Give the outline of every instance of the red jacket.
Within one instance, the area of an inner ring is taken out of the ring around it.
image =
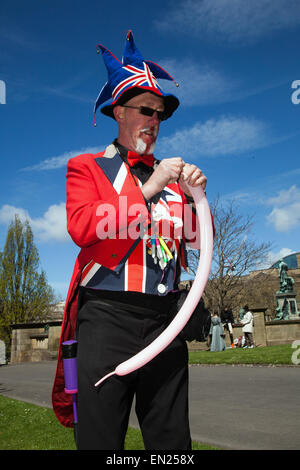
[[[122,174],[125,170],[113,145],[107,148],[105,152],[93,155],[89,154],[81,155],[70,160],[67,167],[67,229],[73,240],[81,249],[76,261],[66,301],[61,333],[56,372],[52,393],[53,409],[59,420],[65,427],[73,427],[73,413],[72,396],[64,392],[64,378],[61,343],[74,337],[77,319],[77,308],[79,284],[83,268],[92,260],[110,269],[114,270],[126,257],[135,240],[124,236],[124,232],[131,225],[143,223],[146,227],[150,222],[150,217],[140,187],[132,179],[124,180]],[[97,231],[98,224],[106,218],[108,225],[110,221],[106,214],[101,216],[98,208],[102,208],[104,204],[109,204],[113,209],[114,229],[116,233],[101,240]],[[126,196],[127,208],[137,204],[141,209],[140,214],[124,215],[124,207],[120,206],[121,196]],[[177,183],[167,186],[182,199],[181,205],[186,202],[184,194]],[[119,180],[126,181],[122,186]]]

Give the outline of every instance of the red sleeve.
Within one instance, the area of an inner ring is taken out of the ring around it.
[[[142,222],[147,224],[148,212],[141,190],[138,186],[133,185],[127,191],[122,193],[123,198],[117,193],[108,179],[102,170],[95,161],[95,155],[82,155],[69,160],[67,167],[67,201],[66,205],[67,215],[67,229],[74,242],[81,247],[86,247],[98,242],[101,238],[98,229],[101,222],[108,227],[106,238],[115,236],[127,228]],[[139,211],[130,210],[130,208],[139,208]],[[124,207],[128,208],[124,217]]]

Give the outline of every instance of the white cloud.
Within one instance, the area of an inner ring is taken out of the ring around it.
[[[235,99],[236,91],[238,83],[227,77],[222,73],[208,65],[195,63],[189,59],[184,59],[179,62],[172,59],[161,59],[159,62],[162,67],[166,69],[179,85],[177,89],[173,82],[169,82],[165,80],[161,83],[163,90],[174,94],[179,98],[181,105],[188,106],[192,106],[205,105],[226,102]]]
[[[71,240],[66,229],[66,212],[65,203],[61,203],[56,205],[51,205],[43,215],[41,218],[31,218],[29,214],[25,209],[19,208],[9,205],[3,205],[0,209],[0,223],[7,225],[11,222],[16,214],[17,214],[23,223],[27,219],[36,237],[39,241],[44,242],[51,241],[66,242]]]
[[[209,156],[209,157],[229,155],[235,155],[266,146],[269,142],[266,125],[262,122],[254,119],[226,116],[228,117],[221,117],[219,120],[211,119],[203,123],[197,122],[192,128],[186,128],[176,132],[172,135],[167,137],[163,137],[158,144],[158,154],[168,155],[177,154],[179,148],[182,156],[195,155]]]
[[[299,202],[300,200],[300,190],[296,185],[292,185],[288,190],[283,190],[279,191],[278,196],[270,198],[265,202],[270,205],[276,205],[282,206],[295,202]]]
[[[200,1],[190,0],[183,0],[180,2],[173,2],[167,14],[163,19],[156,20],[155,24],[158,29],[166,31],[182,32],[208,38],[214,40],[225,41],[238,44],[255,42],[263,37],[282,30],[294,28],[300,26],[300,4],[298,0],[254,0],[250,2],[243,0],[204,0]]]
[[[28,211],[25,210],[21,208],[17,208],[13,206],[9,205],[3,205],[0,209],[0,223],[5,225],[10,224],[10,223],[14,218],[15,214],[19,216],[20,220],[23,222],[30,219]]]
[[[275,230],[279,232],[287,232],[292,229],[300,225],[300,189],[296,185],[292,185],[289,189],[280,191],[277,196],[270,198],[266,201],[267,204],[274,206],[271,212],[267,217],[267,221],[274,226]]]
[[[59,241],[69,241],[70,239],[66,229],[66,210],[65,203],[61,203],[57,205],[51,205],[41,218],[38,218],[31,220],[32,227],[34,232],[37,233],[38,238],[42,241],[56,240]]]
[[[264,261],[258,265],[256,269],[260,270],[263,269],[268,269],[282,258],[295,252],[289,248],[283,248],[276,252],[270,251],[265,257]]]
[[[261,85],[256,85],[250,84],[245,86],[244,80],[240,80],[227,75],[222,71],[206,63],[202,63],[196,62],[189,58],[184,58],[178,62],[173,59],[162,59],[158,61],[164,69],[166,69],[178,84],[177,88],[173,81],[160,80],[160,85],[164,91],[174,94],[179,98],[181,106],[206,106],[239,101],[257,95],[286,84],[286,80],[273,80]]]
[[[72,158],[81,154],[86,154],[90,153],[94,154],[100,152],[104,147],[88,147],[79,150],[75,150],[61,154],[57,156],[51,157],[48,159],[46,159],[35,165],[23,168],[22,171],[29,171],[36,170],[34,171],[49,170],[53,170],[61,168],[65,166],[70,158]]]
[[[268,222],[274,225],[275,230],[279,232],[287,232],[292,229],[300,225],[300,201],[297,203],[291,204],[285,207],[279,208],[275,207],[272,211],[267,217]]]
[[[277,252],[272,252],[271,250],[268,254],[267,259],[268,257],[268,262],[270,266],[278,261],[282,258],[295,252],[289,248],[283,248]]]

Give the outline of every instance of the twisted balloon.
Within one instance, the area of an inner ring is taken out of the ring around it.
[[[200,254],[198,266],[193,284],[185,301],[181,308],[173,320],[169,325],[153,342],[131,358],[118,365],[114,371],[106,375],[95,384],[96,387],[109,377],[115,374],[121,376],[126,375],[140,368],[149,362],[167,347],[182,330],[190,318],[199,302],[205,288],[211,268],[213,249],[213,231],[211,215],[208,203],[202,187],[189,187],[191,193],[195,202],[196,210],[200,228]]]

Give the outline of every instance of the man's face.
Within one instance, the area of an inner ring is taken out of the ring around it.
[[[164,111],[163,99],[149,92],[146,92],[131,99],[122,106],[116,106],[114,109],[115,116],[119,126],[119,135],[118,142],[127,148],[140,154],[148,154],[153,152],[158,134],[160,123],[156,112],[151,116],[146,116],[140,113],[139,109],[135,109],[127,107],[128,106],[138,107],[143,106],[154,109],[157,111]]]

